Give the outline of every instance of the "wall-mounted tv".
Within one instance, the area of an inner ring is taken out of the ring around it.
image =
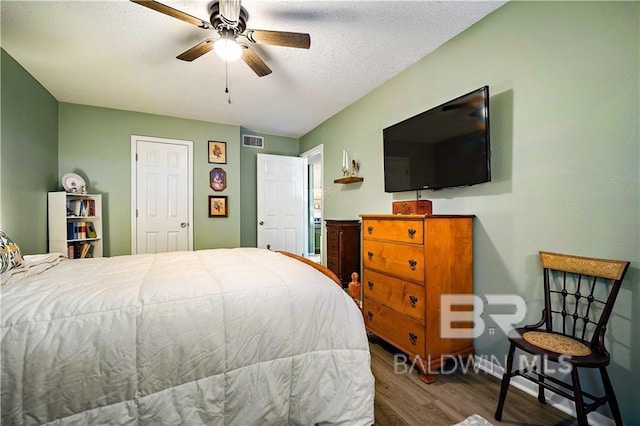
[[[383,147],[385,192],[397,192],[473,185],[490,181],[489,89],[487,85],[389,127],[383,129]]]

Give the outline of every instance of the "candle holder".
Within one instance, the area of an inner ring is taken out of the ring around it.
[[[351,160],[349,175],[352,177],[356,177],[358,174],[359,168],[359,164],[355,160]]]
[[[343,177],[357,177],[359,169],[359,165],[357,161],[353,159],[349,159],[348,151],[343,150],[342,157],[342,166],[341,170],[342,170]]]
[[[346,150],[343,150],[342,155],[342,173],[344,177],[346,177],[350,175],[350,163],[348,158],[348,154]]]

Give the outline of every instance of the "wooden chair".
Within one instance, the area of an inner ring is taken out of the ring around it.
[[[606,368],[611,359],[604,343],[605,331],[620,287],[630,263],[626,261],[608,260],[545,252],[539,252],[544,282],[544,307],[541,320],[536,324],[512,330],[509,334],[510,347],[494,419],[500,421],[511,377],[522,376],[538,384],[538,401],[545,404],[544,390],[548,389],[575,402],[578,425],[587,425],[587,414],[602,405],[608,403],[616,424],[623,425],[619,407]],[[578,368],[599,369],[605,396],[596,396],[582,390],[578,374]],[[512,372],[515,348],[534,356],[538,362]],[[547,365],[557,365],[558,372],[570,370],[571,384],[544,372]]]

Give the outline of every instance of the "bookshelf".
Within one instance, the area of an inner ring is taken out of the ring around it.
[[[48,193],[48,244],[50,253],[62,253],[71,258],[96,257],[103,257],[102,203],[101,194],[87,194],[69,193],[62,191]]]

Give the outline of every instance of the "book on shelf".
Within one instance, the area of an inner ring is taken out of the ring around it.
[[[80,258],[85,258],[89,250],[89,247],[92,245],[88,243],[84,243],[81,245]]]
[[[75,221],[73,223],[73,239],[75,240],[80,238],[80,234],[79,222]]]
[[[67,245],[67,254],[69,259],[89,258],[93,257],[94,250],[95,248],[93,244],[84,242],[74,242]]]
[[[94,223],[92,222],[87,222],[86,225],[86,238],[97,238],[97,234]]]
[[[66,209],[68,217],[92,217],[96,215],[96,203],[95,199],[71,199],[67,201]]]
[[[77,217],[82,215],[83,205],[82,200],[74,199],[68,201],[69,206],[66,210],[70,211],[72,216],[76,216]]]
[[[86,205],[85,211],[86,213],[85,215],[89,217],[93,217],[96,215],[95,208],[95,199],[87,199],[83,201],[85,201]]]

